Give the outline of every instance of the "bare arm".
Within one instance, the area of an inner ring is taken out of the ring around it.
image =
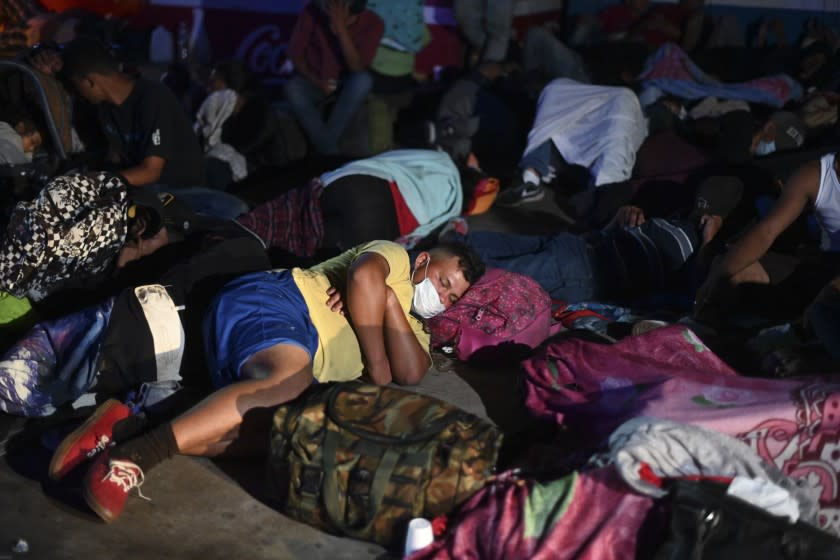
[[[387,294],[386,279],[390,271],[387,259],[375,253],[363,253],[354,261],[349,270],[348,275],[346,296],[347,310],[352,325],[358,339],[368,374],[376,384],[383,385],[392,381],[392,372],[386,349],[384,332]]]
[[[741,239],[735,244],[721,261],[719,273],[726,277],[732,277],[754,263],[766,253],[778,236],[794,222],[810,202],[815,200],[818,192],[820,179],[820,162],[811,162],[796,172],[782,192],[781,196],[769,213]]]
[[[782,194],[770,213],[755,226],[729,250],[725,256],[714,263],[703,285],[697,290],[695,313],[701,313],[705,306],[709,304],[724,286],[722,280],[730,280],[735,276],[753,265],[766,253],[776,239],[802,212],[809,202],[815,201],[819,188],[820,174],[820,162],[812,162],[797,171],[783,190]]]
[[[402,385],[413,385],[419,383],[431,365],[431,360],[426,350],[419,342],[398,299],[391,288],[387,287],[385,318],[385,334],[386,350],[389,357],[399,357],[399,360],[391,360],[392,365],[391,370],[394,381]]]
[[[157,156],[146,156],[139,165],[122,170],[121,174],[132,186],[142,186],[157,183],[159,180],[166,161],[164,158]]]

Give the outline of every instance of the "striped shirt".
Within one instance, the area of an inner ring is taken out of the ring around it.
[[[604,241],[608,261],[607,265],[615,274],[615,279],[619,281],[619,292],[628,295],[639,295],[657,291],[672,291],[683,288],[686,282],[685,265],[700,247],[702,240],[699,226],[696,221],[654,218],[634,228],[612,230],[606,234]]]

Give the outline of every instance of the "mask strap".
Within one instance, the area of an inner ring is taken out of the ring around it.
[[[429,257],[426,262],[426,264],[424,272],[424,281],[428,276],[428,267],[431,260],[431,257]],[[411,275],[411,280],[413,284],[413,278],[415,271],[416,273],[416,268],[415,266],[412,270]]]

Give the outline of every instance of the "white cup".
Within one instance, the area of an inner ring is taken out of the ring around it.
[[[414,518],[409,523],[406,536],[404,555],[406,557],[415,552],[433,543],[434,539],[432,524],[429,520],[422,518]]]

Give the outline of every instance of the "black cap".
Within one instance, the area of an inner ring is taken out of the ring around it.
[[[703,215],[716,215],[726,218],[739,203],[744,189],[743,183],[739,178],[732,176],[711,176],[704,180],[700,185],[695,195],[692,216],[699,218]]]
[[[129,206],[127,213],[130,220],[142,215],[147,222],[142,237],[147,238],[153,237],[163,227],[180,231],[185,233],[191,229],[195,216],[188,206],[178,199],[174,194],[164,191],[156,192],[146,187],[132,187],[128,189]]]

